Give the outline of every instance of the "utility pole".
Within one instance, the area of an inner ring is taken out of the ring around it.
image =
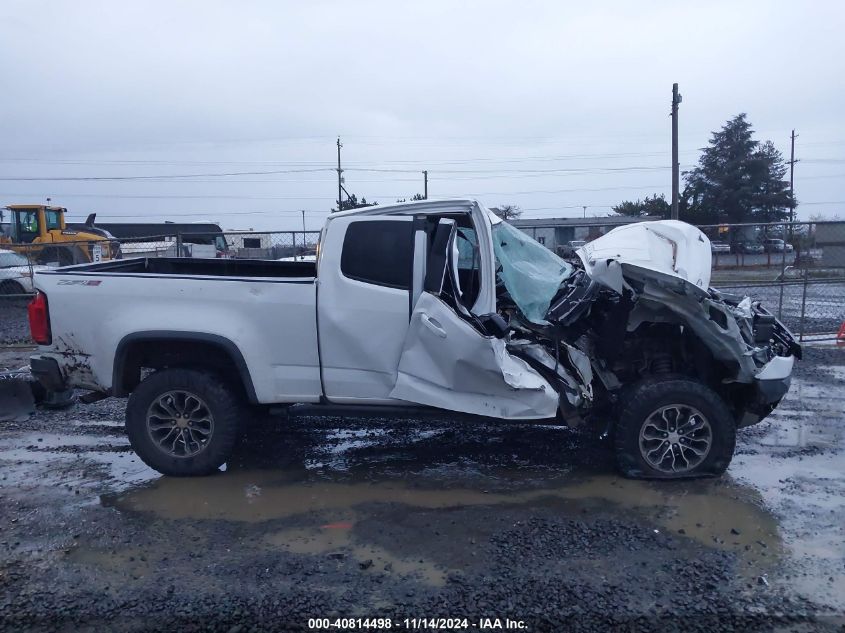
[[[678,106],[681,102],[682,98],[678,91],[678,84],[673,82],[672,109],[671,108],[672,129],[672,188],[671,211],[671,219],[677,220],[679,217],[679,179],[678,134]]]
[[[424,199],[428,199],[428,172],[427,170],[423,170],[422,172],[424,176]]]
[[[338,135],[337,142],[337,165],[338,187],[338,211],[342,210],[341,206],[342,198],[342,178],[341,157],[341,152],[342,144]]]
[[[794,128],[791,133],[791,149],[789,165],[790,163],[790,193],[794,201],[794,166],[796,162],[795,155],[795,140],[798,135],[795,134]],[[790,211],[790,218],[793,223],[795,220],[795,206]]]
[[[795,158],[795,140],[798,135],[795,134],[794,128],[791,133],[791,146],[789,166],[790,166],[790,195],[794,203],[794,166],[797,161]],[[790,236],[790,240],[792,240],[794,236],[795,208],[794,205],[790,210],[789,214],[790,220],[790,228],[789,232]]]
[[[303,242],[302,249],[303,257],[306,250],[307,250],[305,230],[305,210],[301,210],[302,220],[302,228],[303,232],[302,237]],[[294,247],[296,246],[294,239]],[[294,255],[295,253],[295,247],[294,249]]]

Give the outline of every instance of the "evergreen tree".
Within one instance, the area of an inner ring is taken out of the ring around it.
[[[613,207],[612,211],[618,214],[634,217],[639,217],[648,216],[653,217],[670,218],[671,210],[670,204],[666,200],[664,194],[655,194],[651,196],[646,196],[645,200],[638,200],[634,202],[629,201],[625,201]]]
[[[793,199],[786,176],[787,172],[787,166],[782,155],[771,141],[766,141],[755,154],[756,168],[759,172],[761,185],[760,187],[756,213],[757,218],[766,222],[775,222],[788,219],[790,210],[797,204]]]
[[[367,202],[365,197],[361,198],[360,203],[358,200],[356,194],[350,194],[346,200],[340,201],[339,210],[342,211],[365,207],[374,206],[378,204],[377,202],[369,203]],[[331,212],[338,212],[337,208],[331,210]]]
[[[698,167],[685,174],[686,184],[684,194],[687,210],[687,221],[702,222],[730,222],[777,221],[786,219],[794,203],[788,184],[784,179],[786,168],[783,158],[770,141],[760,145],[753,137],[753,130],[744,112],[727,121],[720,131],[714,132],[707,148],[703,148]]]

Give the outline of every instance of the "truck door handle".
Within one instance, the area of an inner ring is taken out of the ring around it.
[[[439,322],[425,314],[421,314],[421,319],[424,325],[433,332],[440,338],[446,338],[447,334],[446,332],[439,323]]]

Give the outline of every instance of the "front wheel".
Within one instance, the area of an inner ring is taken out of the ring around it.
[[[154,373],[141,382],[129,398],[126,416],[127,431],[132,448],[146,464],[165,475],[180,476],[200,476],[215,472],[230,456],[236,440],[239,420],[242,414],[242,403],[230,386],[215,375],[192,369],[165,369]]]
[[[631,388],[626,395],[614,434],[617,463],[622,475],[634,478],[679,478],[722,475],[732,459],[735,445],[736,427],[733,416],[719,395],[703,384],[689,379],[670,377],[646,379]]]

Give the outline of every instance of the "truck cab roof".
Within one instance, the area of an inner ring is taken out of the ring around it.
[[[466,198],[457,198],[455,199],[425,200],[419,201],[398,203],[389,205],[376,205],[332,213],[328,219],[358,215],[388,215],[397,214],[401,215],[417,213],[436,212],[446,210],[463,211],[468,212],[475,208],[484,208],[476,199]]]

